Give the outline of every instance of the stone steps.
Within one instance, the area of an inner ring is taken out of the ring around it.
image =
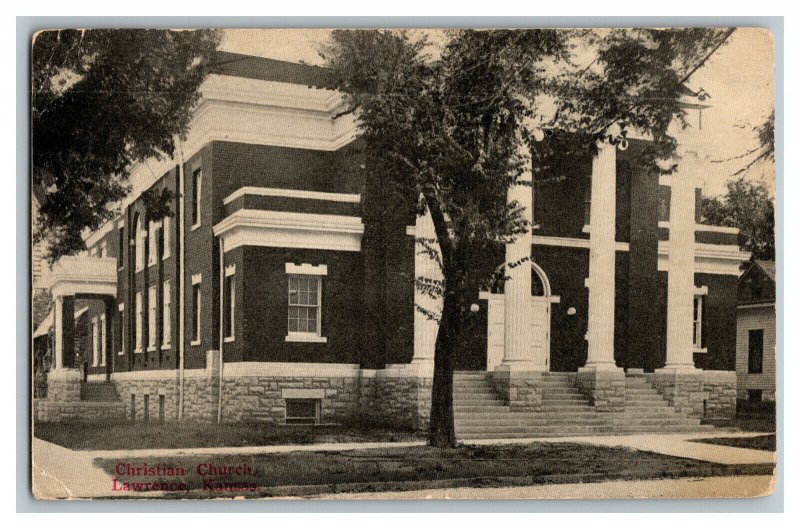
[[[599,412],[592,406],[587,398],[575,385],[575,375],[544,373],[541,383],[542,406],[540,411],[512,411],[498,396],[486,373],[457,373],[454,382],[454,411],[457,436],[462,439],[521,438],[530,437],[668,432],[690,432],[711,430],[714,428],[701,425],[699,419],[690,418],[676,411],[649,383],[645,377],[626,377],[625,411],[616,412]]]

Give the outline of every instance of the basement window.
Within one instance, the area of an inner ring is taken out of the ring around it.
[[[286,424],[317,424],[319,421],[320,399],[286,399]]]

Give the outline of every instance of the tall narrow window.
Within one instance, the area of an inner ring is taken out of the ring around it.
[[[139,271],[144,269],[144,264],[145,241],[147,237],[146,231],[142,224],[141,218],[137,216],[135,224],[135,250],[136,270]]]
[[[162,291],[162,349],[169,349],[171,338],[171,300],[170,281],[168,280],[163,282]]]
[[[159,258],[158,254],[159,238],[158,234],[159,226],[157,222],[150,221],[148,231],[148,266],[155,264]]]
[[[192,285],[192,304],[193,308],[192,319],[192,344],[196,345],[200,343],[201,329],[200,330],[201,320],[201,306],[202,302],[201,295],[201,285],[199,282]]]
[[[319,336],[320,332],[321,278],[317,276],[303,275],[289,275],[289,299],[288,326],[289,334],[306,334]]]
[[[92,337],[92,366],[98,366],[99,360],[99,326],[97,317],[93,318],[91,323]]]
[[[703,296],[699,295],[694,295],[693,314],[693,344],[696,351],[702,349],[702,331],[703,309]]]
[[[140,291],[136,293],[135,300],[135,352],[140,353],[142,352],[142,337],[143,325],[142,302],[142,292]]]
[[[148,350],[152,351],[156,349],[156,342],[157,330],[156,326],[157,308],[157,288],[155,285],[149,287],[148,292]]]
[[[165,259],[169,257],[171,252],[170,246],[171,242],[171,217],[167,216],[163,218],[162,239],[162,258]]]
[[[763,329],[754,329],[748,331],[748,373],[759,374],[763,372]]]
[[[107,323],[105,313],[100,315],[100,366],[106,366],[107,348]]]
[[[192,225],[194,227],[200,225],[201,219],[201,208],[202,186],[202,169],[196,169],[193,174],[193,192]]]
[[[235,286],[235,275],[231,272],[229,274],[227,269],[226,272],[224,293],[225,299],[225,305],[224,334],[227,339],[233,340],[235,332],[234,326],[235,324],[235,309],[236,305]]]

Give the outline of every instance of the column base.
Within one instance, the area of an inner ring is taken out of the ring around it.
[[[694,364],[668,364],[662,368],[656,369],[654,372],[657,374],[696,374],[702,371],[694,366]]]
[[[542,380],[544,375],[542,370],[536,369],[526,371],[519,369],[520,365],[512,364],[517,367],[513,369],[502,369],[502,365],[490,373],[490,377],[498,393],[508,404],[513,411],[542,411]]]
[[[681,365],[674,365],[655,370],[653,378],[653,385],[676,410],[692,417],[700,417],[704,416],[705,401],[709,397],[704,387],[704,372],[691,366]]]
[[[505,361],[495,367],[493,371],[498,372],[545,372],[550,371],[546,365],[540,365],[530,361],[507,362]]]
[[[611,363],[592,363],[578,369],[576,380],[576,385],[588,398],[597,411],[604,412],[617,412],[624,411],[625,405],[625,391],[626,387],[624,370]]]
[[[57,402],[77,402],[81,400],[80,393],[83,377],[80,369],[61,368],[49,372],[47,376],[48,385],[47,400]]]

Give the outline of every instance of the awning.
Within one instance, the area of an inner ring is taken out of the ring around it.
[[[34,339],[42,336],[46,336],[52,327],[54,319],[54,309],[51,309],[49,313],[36,329],[33,334]],[[81,316],[88,311],[88,306],[82,308],[74,313],[74,319],[77,319]]]

